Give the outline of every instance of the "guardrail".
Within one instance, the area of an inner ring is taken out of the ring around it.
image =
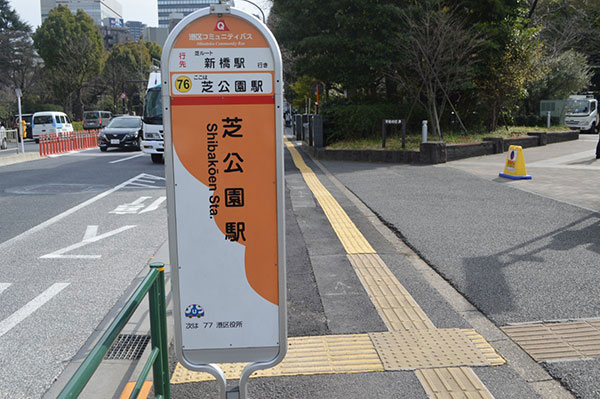
[[[17,142],[18,138],[18,131],[15,129],[8,129],[3,131],[6,133],[6,137],[9,143],[10,142]]]
[[[94,347],[58,396],[58,399],[66,399],[77,398],[91,378],[120,332],[127,323],[147,293],[149,300],[152,351],[130,395],[129,399],[137,399],[143,384],[152,366],[153,369],[153,379],[155,399],[170,399],[169,366],[167,336],[164,264],[160,263],[150,264],[151,270],[129,299],[123,308]]]
[[[91,131],[81,131],[69,132],[51,133],[39,135],[39,144],[40,156],[44,156],[91,148],[98,146],[98,139],[99,131],[95,130]]]

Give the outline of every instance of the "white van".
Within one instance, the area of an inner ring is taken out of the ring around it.
[[[33,115],[31,124],[32,126],[32,136],[36,142],[39,142],[39,135],[41,134],[65,132],[73,132],[73,127],[70,118],[63,112],[48,111],[46,112],[37,112]]]

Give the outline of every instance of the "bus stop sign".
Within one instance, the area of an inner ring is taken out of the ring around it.
[[[185,17],[171,33],[165,45],[162,60],[162,88],[165,137],[169,237],[176,324],[176,348],[180,362],[189,369],[202,370],[209,363],[232,362],[261,363],[263,368],[275,365],[284,357],[287,343],[285,285],[282,80],[281,56],[276,41],[266,26],[249,14],[224,4],[215,4]]]

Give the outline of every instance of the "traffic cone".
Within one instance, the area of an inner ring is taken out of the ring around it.
[[[500,178],[501,177],[507,178],[515,180],[528,179],[532,179],[531,175],[527,175],[524,157],[522,147],[520,146],[511,145],[508,151],[505,165],[504,172],[499,174]]]

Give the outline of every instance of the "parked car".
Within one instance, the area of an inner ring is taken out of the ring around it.
[[[108,148],[126,148],[140,150],[142,137],[141,133],[142,125],[142,119],[138,116],[120,116],[112,119],[108,125],[103,129],[101,131],[99,137],[99,147],[101,151],[107,151]]]
[[[32,124],[31,126],[32,118],[33,114],[29,113],[27,114],[23,114],[21,115],[23,120],[25,120],[26,124],[26,137],[24,138],[33,138],[32,133]],[[15,115],[13,122],[12,129],[14,129],[18,130],[19,122],[19,115]]]
[[[71,120],[64,112],[47,111],[45,112],[37,112],[32,115],[32,136],[36,142],[39,142],[39,135],[43,134],[65,132],[72,132],[73,128]]]
[[[107,111],[85,111],[83,114],[83,130],[96,129],[100,129],[107,126],[111,120],[112,116],[111,112]]]

